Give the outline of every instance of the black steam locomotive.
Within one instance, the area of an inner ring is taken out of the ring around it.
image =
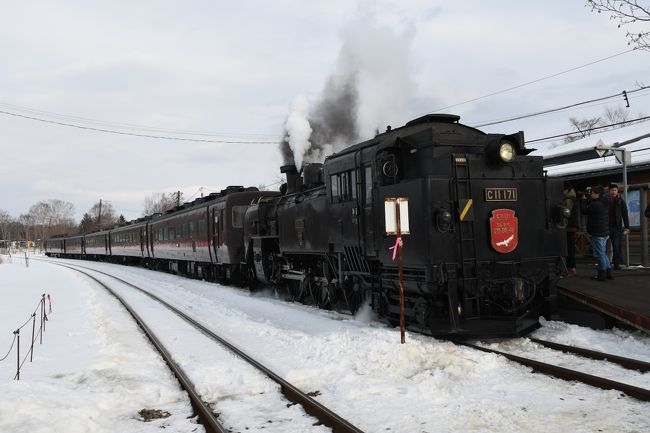
[[[459,123],[458,115],[427,115],[328,157],[323,164],[305,164],[300,174],[292,164],[280,168],[288,179],[280,194],[240,188],[134,224],[129,243],[139,260],[155,267],[206,277],[245,278],[252,289],[265,285],[273,286],[278,293],[290,300],[355,312],[368,299],[374,311],[395,325],[399,320],[398,266],[394,259],[395,236],[386,232],[392,223],[387,203],[398,202],[402,213],[400,225],[408,221],[408,234],[402,234],[406,323],[410,329],[437,336],[501,336],[522,334],[537,326],[539,315],[549,315],[555,300],[555,284],[565,270],[562,258],[566,251],[564,228],[570,213],[562,205],[562,183],[545,177],[541,157],[529,157],[522,132],[510,135],[488,134]],[[102,254],[89,255],[87,240],[71,238],[76,248],[73,256],[122,260],[125,249],[113,251],[113,233],[129,231],[123,227],[88,235],[84,239],[104,236]],[[48,240],[51,255],[67,256],[64,239]],[[223,213],[221,203],[243,195],[247,204]],[[196,216],[196,230],[191,230],[190,213]],[[157,256],[161,248],[177,252]]]

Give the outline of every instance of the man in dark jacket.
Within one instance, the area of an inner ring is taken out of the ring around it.
[[[597,275],[591,278],[595,280],[604,281],[613,278],[611,272],[611,264],[606,253],[606,245],[609,234],[609,201],[605,195],[602,186],[597,186],[590,190],[590,200],[585,200],[581,203],[582,213],[587,215],[587,231],[591,236],[592,253],[598,262],[598,270]]]
[[[629,222],[627,205],[624,199],[619,194],[618,184],[611,184],[609,188],[609,192],[611,199],[609,207],[609,234],[612,245],[613,261],[613,265],[614,269],[620,269],[620,265],[623,261],[621,250],[621,235],[627,236],[629,233]]]

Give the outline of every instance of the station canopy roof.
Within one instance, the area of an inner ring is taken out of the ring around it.
[[[650,121],[644,122],[602,132],[568,143],[563,143],[558,145],[538,144],[532,143],[538,149],[530,155],[544,156],[544,167],[550,177],[584,178],[597,175],[620,174],[622,166],[614,156],[599,157],[594,148],[598,145],[617,147],[631,152],[631,162],[628,166],[628,172],[644,170],[650,170]],[[619,145],[640,137],[644,137],[629,144]]]

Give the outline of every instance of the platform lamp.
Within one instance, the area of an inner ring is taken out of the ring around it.
[[[401,343],[405,344],[405,316],[404,295],[403,272],[403,244],[402,235],[410,234],[409,223],[408,198],[400,197],[396,198],[388,196],[385,200],[385,233],[389,236],[396,235],[394,247],[389,248],[393,250],[393,262],[397,256],[398,264],[398,275],[400,298],[400,321]]]

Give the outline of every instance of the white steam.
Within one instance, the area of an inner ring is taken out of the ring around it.
[[[344,75],[355,75],[357,80],[357,89],[359,96],[359,104],[357,114],[359,135],[365,139],[374,136],[376,131],[384,132],[387,125],[399,127],[411,118],[415,96],[415,87],[412,73],[413,67],[411,59],[412,45],[416,33],[415,26],[407,22],[395,23],[379,23],[373,13],[366,12],[346,24],[341,33],[344,42],[338,60],[338,73]]]
[[[298,169],[305,163],[322,162],[329,155],[385,130],[387,125],[400,127],[410,118],[415,100],[415,88],[412,77],[411,47],[415,34],[415,26],[408,22],[392,23],[378,23],[371,7],[365,9],[343,27],[341,34],[343,41],[335,69],[326,82],[318,99],[311,105],[305,96],[296,96],[291,105],[291,111],[285,124],[285,141],[281,147],[285,163],[293,158]]]
[[[309,123],[309,101],[305,96],[297,95],[292,101],[289,115],[284,126],[286,133],[286,138],[293,152],[296,167],[300,172],[303,162],[303,158],[310,145],[309,139],[312,133],[312,129]]]

